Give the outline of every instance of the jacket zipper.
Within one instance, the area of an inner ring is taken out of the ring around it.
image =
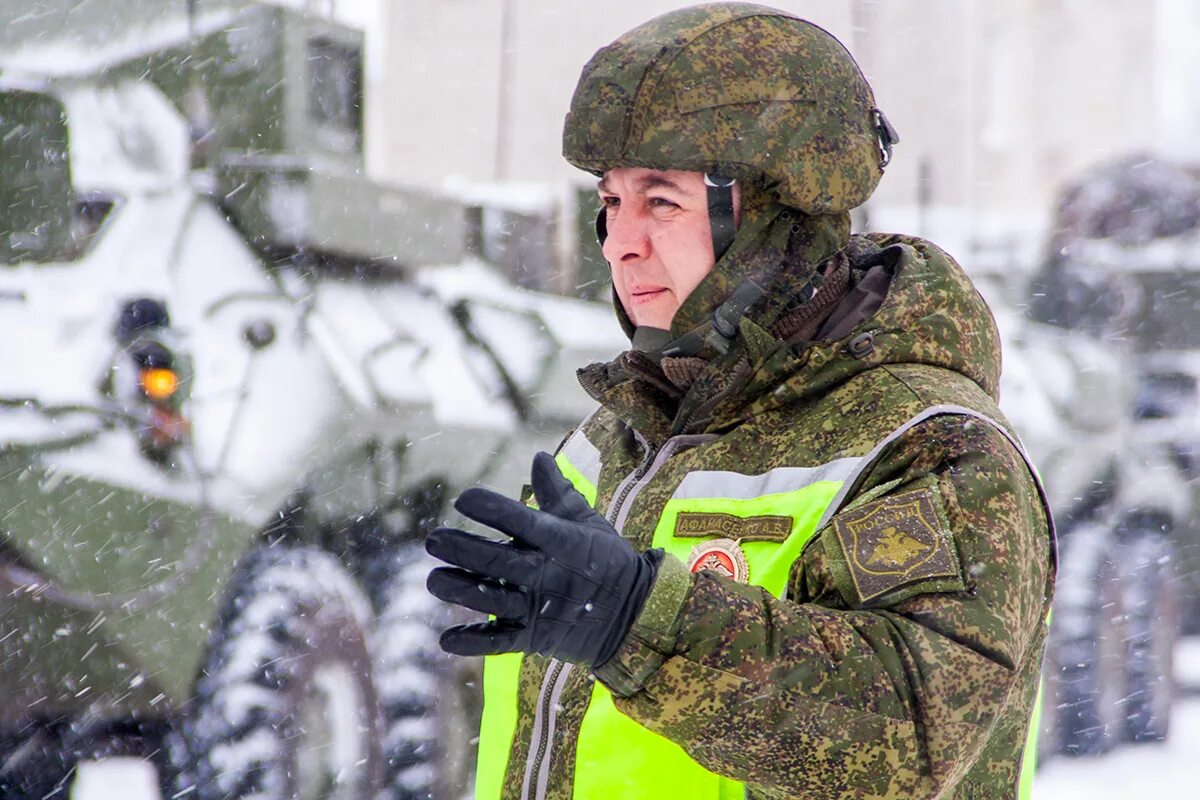
[[[574,665],[552,658],[540,691],[537,717],[531,739],[531,745],[523,783],[522,800],[544,800],[548,779],[547,761],[558,714],[557,701],[565,684],[564,671],[568,672]],[[645,454],[641,462],[620,484],[605,516],[620,534],[623,525],[617,525],[621,512],[660,468],[679,445],[691,443],[699,444],[719,437],[710,434],[672,437],[659,448],[654,448],[635,430],[635,435]]]
[[[564,688],[568,677],[574,665],[551,658],[543,683],[536,712],[530,751],[527,761],[521,796],[523,800],[544,800],[549,780],[548,760],[550,747],[556,725],[558,701]]]
[[[550,757],[549,750],[558,712],[554,688],[561,682],[563,670],[569,670],[573,665],[551,658],[539,695],[538,706],[523,783],[522,800],[544,800],[547,781],[540,780],[546,760]],[[658,452],[635,431],[639,443],[646,453],[641,462],[622,482],[618,488],[616,497],[608,509],[609,524],[615,524],[615,519],[627,497],[653,463]]]
[[[530,771],[530,775],[536,775],[537,769],[541,764],[549,745],[547,732],[549,728],[547,717],[552,711],[550,700],[551,688],[558,678],[564,668],[564,662],[553,660],[548,670],[542,696],[539,700],[541,715],[543,722],[542,729],[537,732],[538,736],[537,746],[532,763],[534,768]]]
[[[609,523],[615,525],[621,509],[625,503],[630,494],[649,469],[659,451],[653,447],[635,431],[635,435],[645,454],[642,461],[620,484],[614,498],[610,503],[606,516]]]
[[[674,436],[665,441],[661,447],[655,450],[648,447],[645,460],[622,488],[618,498],[610,507],[608,511],[609,522],[623,535],[628,510],[642,489],[651,482],[668,459],[682,448],[700,445],[720,438],[715,434],[690,434]]]

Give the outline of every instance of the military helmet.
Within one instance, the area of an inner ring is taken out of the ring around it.
[[[714,3],[670,12],[637,27],[597,52],[584,68],[564,124],[563,155],[572,165],[596,174],[619,167],[685,170],[727,177],[773,193],[780,203],[812,215],[844,212],[863,203],[875,189],[897,136],[875,104],[873,93],[852,56],[836,38],[816,25],[775,9],[747,3]]]

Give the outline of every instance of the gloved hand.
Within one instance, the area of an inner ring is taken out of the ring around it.
[[[649,594],[662,558],[661,549],[639,553],[602,517],[594,511],[561,473],[551,455],[539,453],[533,462],[532,485],[540,511],[487,489],[469,488],[454,503],[463,515],[508,535],[513,541],[496,541],[451,528],[440,527],[429,534],[425,548],[432,555],[456,566],[432,570],[427,581],[428,590],[440,599],[496,616],[492,621],[448,628],[439,639],[444,651],[461,655],[480,655],[519,651],[538,654],[597,668],[615,654]]]

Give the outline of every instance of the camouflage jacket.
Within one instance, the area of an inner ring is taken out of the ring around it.
[[[835,516],[817,530],[790,568],[784,599],[710,571],[690,572],[678,558],[666,556],[648,600],[618,654],[591,675],[579,668],[564,678],[548,749],[547,798],[571,797],[578,732],[596,679],[609,688],[620,712],[681,746],[691,758],[709,770],[743,783],[753,798],[1015,798],[1022,753],[1037,691],[1054,573],[1052,534],[1036,483],[1018,450],[995,426],[964,416],[932,416],[906,430],[878,457]],[[664,507],[686,475],[696,470],[723,470],[755,476],[780,467],[808,467],[866,454],[890,433],[929,407],[953,403],[1007,425],[995,403],[999,373],[999,342],[990,312],[956,262],[935,246],[916,238],[874,234],[852,239],[850,249],[887,265],[893,276],[882,307],[839,340],[786,344],[743,319],[739,352],[701,373],[681,400],[628,372],[626,359],[581,370],[581,380],[602,406],[579,430],[600,454],[595,506],[602,512],[623,503],[618,529],[640,548],[647,548]],[[866,575],[861,562],[886,545],[888,532],[870,520],[902,520],[921,504],[949,548],[939,569],[917,567],[888,576]],[[502,793],[519,798],[548,662],[540,657],[525,657],[521,667],[517,722]],[[642,483],[630,500],[627,477],[637,473]]]

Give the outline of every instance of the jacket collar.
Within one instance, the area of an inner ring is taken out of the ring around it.
[[[868,369],[881,365],[921,363],[963,373],[995,398],[999,376],[999,340],[991,313],[957,262],[934,245],[916,237],[874,234],[854,237],[844,250],[858,279],[870,269],[887,271],[891,283],[877,311],[838,325],[846,334],[829,341],[788,342],[771,333],[772,327],[797,300],[797,292],[811,281],[812,271],[803,261],[789,261],[776,274],[762,304],[741,320],[735,343],[726,353],[704,352],[705,366],[685,393],[672,384],[653,361],[638,353],[625,353],[609,364],[594,364],[578,372],[585,391],[656,445],[674,434],[726,431],[749,417],[786,405],[805,402],[823,394]]]

